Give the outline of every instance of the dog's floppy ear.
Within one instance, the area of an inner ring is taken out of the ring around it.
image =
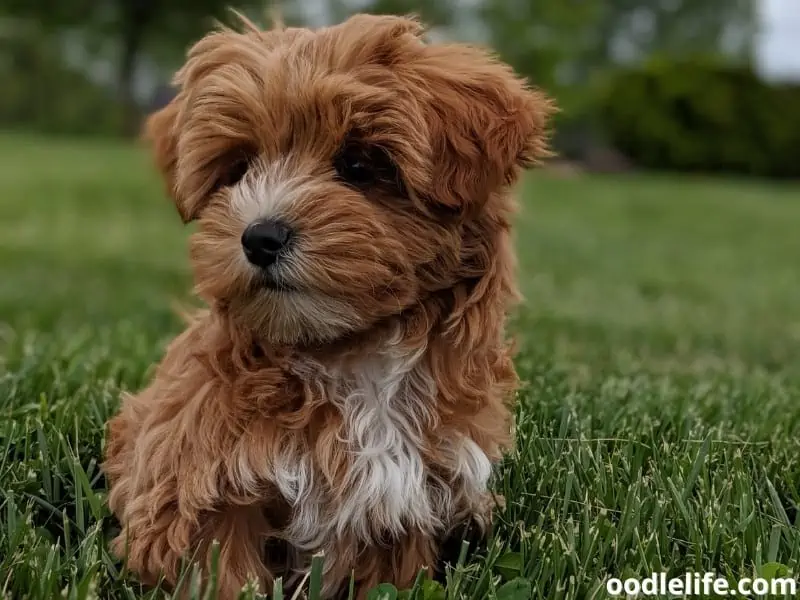
[[[218,56],[212,56],[215,52],[219,53],[231,39],[248,40],[255,45],[262,41],[256,37],[249,38],[226,28],[205,35],[188,50],[186,62],[173,77],[172,85],[178,91],[167,105],[149,116],[144,123],[143,138],[151,147],[157,168],[161,171],[169,195],[174,202],[183,222],[187,223],[197,218],[203,203],[203,199],[211,187],[203,171],[206,166],[184,155],[188,149],[200,148],[203,132],[197,132],[197,126],[193,125],[194,134],[186,136],[183,130],[190,122],[193,91],[200,81],[225,61]],[[246,22],[244,27],[254,27]]]
[[[144,123],[143,139],[150,145],[156,166],[161,173],[166,186],[167,192],[175,204],[183,222],[187,223],[197,217],[179,192],[177,181],[178,151],[178,120],[182,101],[180,93],[166,106],[149,116]]]
[[[510,68],[487,51],[463,44],[427,45],[415,66],[422,77],[431,87],[423,92],[429,97],[427,120],[430,128],[435,168],[432,176],[434,199],[453,210],[464,211],[475,203],[481,203],[501,185],[514,183],[520,169],[534,165],[539,160],[548,156],[548,121],[555,108],[550,99],[541,92],[531,87]]]

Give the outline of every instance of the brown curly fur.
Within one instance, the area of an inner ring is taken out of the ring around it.
[[[355,570],[360,596],[381,580],[408,587],[420,568],[434,566],[442,537],[465,519],[489,526],[493,504],[485,487],[488,468],[511,443],[511,401],[517,380],[503,329],[507,310],[516,295],[510,225],[513,203],[508,191],[521,170],[546,154],[546,120],[553,107],[486,51],[462,45],[427,45],[420,24],[412,18],[358,15],[337,26],[315,30],[280,27],[263,31],[245,21],[242,32],[221,28],[194,45],[176,79],[180,90],[173,102],[150,118],[145,131],[183,221],[198,221],[190,246],[198,295],[209,304],[169,346],[150,386],[137,395],[125,395],[120,412],[109,422],[104,469],[110,482],[109,505],[124,527],[114,549],[146,583],[175,582],[183,557],[207,563],[212,539],[220,541],[219,598],[230,599],[253,577],[264,591],[276,577],[304,571],[314,553],[326,553],[326,597],[334,596]],[[283,290],[265,287],[258,271],[245,260],[239,240],[245,225],[266,212],[288,220],[298,235],[291,254],[275,269]],[[356,189],[338,179],[331,163],[346,139],[385,151],[399,170],[402,186]],[[249,168],[240,182],[227,184],[227,174],[243,156]]]

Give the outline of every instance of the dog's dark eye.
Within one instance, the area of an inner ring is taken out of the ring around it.
[[[216,186],[218,189],[232,186],[240,182],[247,172],[250,166],[250,159],[246,156],[241,156],[232,161],[225,169],[217,182]]]
[[[379,183],[383,183],[395,185],[399,182],[397,169],[388,154],[381,148],[352,144],[348,144],[343,147],[334,160],[334,167],[340,179],[356,187],[363,188]]]

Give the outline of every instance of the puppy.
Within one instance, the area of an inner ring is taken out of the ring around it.
[[[467,46],[425,44],[421,23],[411,18],[358,15],[336,26],[315,30],[279,27],[264,31],[245,21],[240,31],[220,29],[197,42],[175,79],[180,91],[170,104],[149,118],[145,132],[183,222],[197,222],[190,249],[197,293],[208,305],[169,346],[151,384],[139,394],[124,396],[120,412],[109,422],[104,468],[111,486],[107,502],[124,527],[113,548],[146,583],[175,583],[183,558],[209,566],[212,540],[219,541],[219,598],[231,600],[248,580],[266,591],[275,577],[302,573],[316,552],[325,555],[324,597],[336,596],[354,573],[360,598],[379,581],[409,587],[421,568],[434,566],[446,535],[468,520],[488,529],[494,504],[486,488],[493,464],[511,443],[511,403],[517,380],[504,331],[505,313],[516,295],[510,227],[513,205],[509,190],[521,170],[546,155],[550,102],[486,52]]]

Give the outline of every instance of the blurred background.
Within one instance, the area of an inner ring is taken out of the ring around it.
[[[797,177],[800,173],[800,33],[800,1],[790,0],[285,0],[276,4],[290,23],[316,25],[331,24],[354,12],[419,13],[433,26],[433,36],[490,44],[519,71],[554,95],[563,109],[556,125],[560,167],[604,171],[623,171],[637,167],[664,170],[737,173],[770,177]],[[142,116],[171,98],[170,80],[188,45],[211,27],[215,18],[231,19],[226,7],[232,5],[263,23],[267,8],[261,0],[0,0],[0,128],[61,135],[130,136],[137,131]]]

